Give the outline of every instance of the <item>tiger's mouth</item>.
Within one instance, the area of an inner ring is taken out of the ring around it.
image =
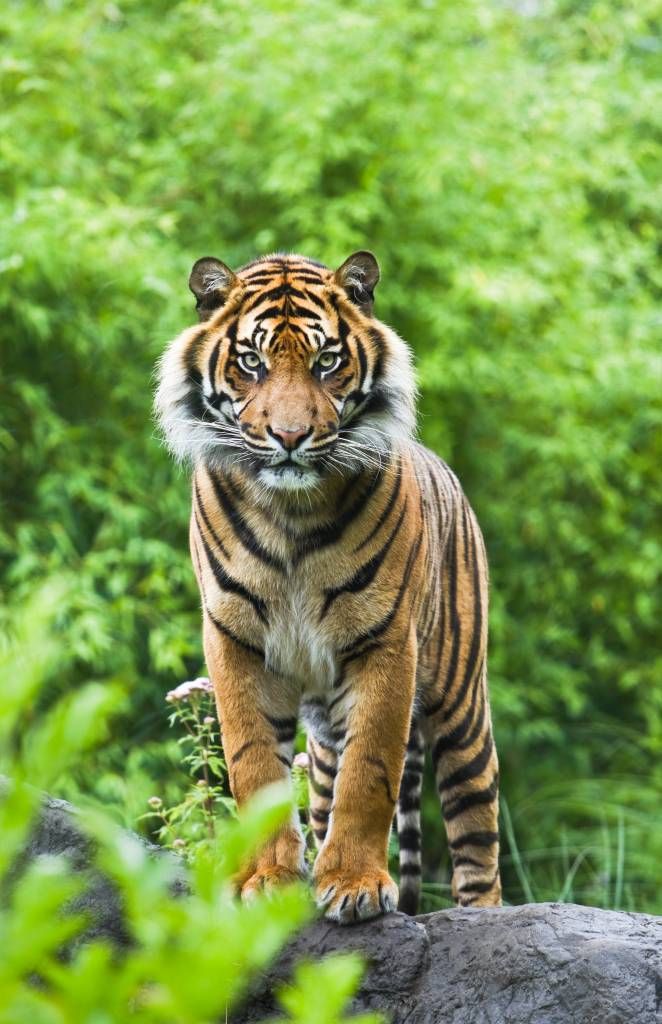
[[[257,476],[260,481],[273,489],[292,490],[308,490],[316,486],[321,481],[321,474],[318,468],[310,464],[302,464],[294,462],[291,458],[270,466],[264,466],[258,470]]]

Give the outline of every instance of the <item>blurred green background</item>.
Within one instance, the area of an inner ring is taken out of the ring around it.
[[[503,869],[507,901],[554,898],[662,912],[662,698],[659,583],[661,543],[660,186],[662,119],[660,2],[460,0],[197,2],[193,1],[15,2],[0,15],[0,340],[2,356],[0,577],[6,615],[48,577],[74,578],[57,610],[61,647],[47,700],[100,678],[123,685],[129,700],[104,748],[61,776],[57,793],[102,802],[133,826],[157,784],[167,799],[183,782],[179,748],[168,731],[164,692],[202,669],[198,601],[187,549],[188,481],[160,446],[151,417],[152,366],[168,340],[195,319],[185,280],[194,258],[210,253],[235,266],[272,249],[299,251],[337,266],[354,248],[373,248],[383,265],[376,312],[413,345],[421,380],[421,437],[458,471],[484,529],[492,568],[490,685],[503,780]],[[448,856],[432,789],[425,800],[426,909],[447,903]]]

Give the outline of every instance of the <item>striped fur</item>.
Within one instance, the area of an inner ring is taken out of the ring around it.
[[[497,823],[498,777],[486,683],[487,565],[480,529],[455,476],[440,459],[413,441],[415,391],[408,348],[396,334],[372,316],[372,294],[379,275],[374,256],[358,252],[335,272],[302,257],[277,255],[259,260],[234,273],[212,258],[197,262],[190,279],[202,321],[175,340],[162,358],[156,406],[166,438],[176,455],[194,466],[190,546],[202,599],[205,654],[217,696],[231,787],[240,807],[258,788],[289,775],[298,718],[307,725],[310,761],[311,823],[319,849],[313,873],[318,901],[330,918],[346,923],[395,909],[399,891],[386,869],[388,836],[395,815],[400,843],[400,908],[416,913],[421,875],[420,797],[425,749],[430,749],[453,865],[453,893],[460,905],[494,905],[500,902]],[[303,841],[295,818],[245,868],[237,883],[244,896],[304,875]]]

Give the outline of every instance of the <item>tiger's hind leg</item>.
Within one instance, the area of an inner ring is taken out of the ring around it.
[[[433,694],[428,694],[425,703],[425,736],[430,745],[435,775],[453,866],[452,894],[460,905],[493,906],[501,903],[501,887],[498,862],[499,848],[498,823],[498,761],[493,739],[487,685],[486,659],[487,639],[487,576],[485,555],[479,528],[467,505],[450,541],[447,561],[443,571],[444,612],[440,642],[439,677]]]
[[[462,906],[499,906],[501,902],[501,884],[499,876],[498,766],[492,731],[485,669],[481,666],[477,672],[477,682],[470,688],[474,698],[455,710],[452,700],[446,714],[442,713],[431,725],[431,750],[453,866],[452,897]]]
[[[443,717],[432,743],[432,756],[435,767],[435,776],[453,864],[452,893],[454,899],[462,906],[476,905],[480,906],[501,905],[501,889],[498,862],[499,847],[498,826],[498,764],[491,729],[484,668],[479,671],[478,696],[476,706],[451,719],[458,723],[448,729]]]
[[[399,872],[400,876],[398,910],[410,915],[418,913],[421,881],[421,832],[420,811],[424,756],[424,745],[421,731],[416,720],[412,721],[397,805],[397,830],[399,842]]]
[[[307,741],[307,750],[309,758],[308,773],[310,820],[317,848],[325,841],[332,803],[334,782],[337,771],[337,755],[334,751],[324,746],[317,740],[309,735]]]

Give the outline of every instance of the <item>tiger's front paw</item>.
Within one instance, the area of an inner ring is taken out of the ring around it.
[[[356,873],[340,870],[327,871],[317,878],[315,892],[318,906],[324,909],[325,917],[343,924],[351,923],[376,917],[396,910],[398,901],[398,888],[387,872],[374,869]]]
[[[273,865],[262,868],[258,868],[240,887],[241,900],[249,901],[261,893],[267,894],[280,887],[302,881],[305,877],[304,873],[279,865]]]

